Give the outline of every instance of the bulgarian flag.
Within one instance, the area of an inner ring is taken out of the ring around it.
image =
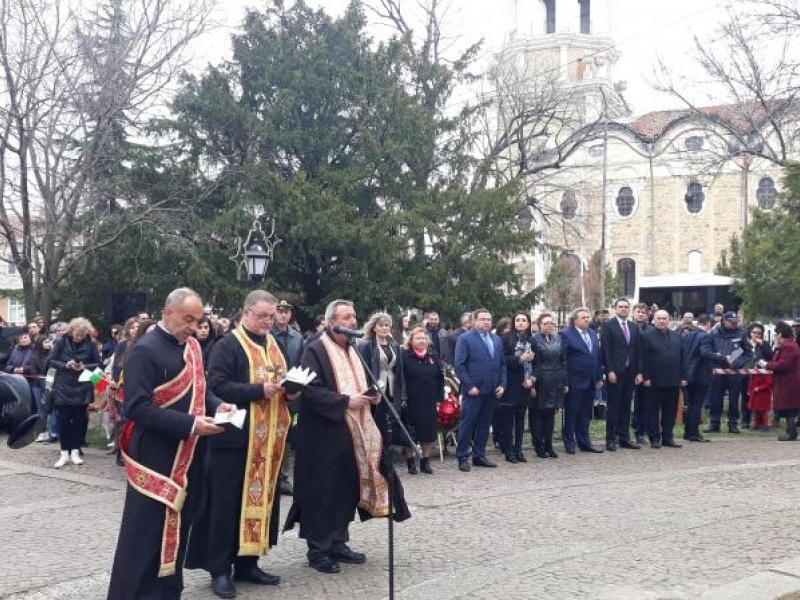
[[[99,367],[92,371],[85,369],[79,377],[79,381],[84,382],[90,382],[94,387],[97,392],[101,393],[106,390],[110,382],[104,373]]]

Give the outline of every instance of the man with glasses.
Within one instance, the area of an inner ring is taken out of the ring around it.
[[[276,485],[291,418],[286,404],[300,394],[286,394],[280,383],[287,369],[286,357],[270,332],[277,310],[277,299],[267,291],[257,290],[248,294],[244,301],[241,324],[212,347],[208,368],[208,386],[215,394],[247,411],[243,427],[239,429],[230,424],[209,445],[207,457],[207,499],[204,510],[193,531],[186,562],[187,568],[203,568],[211,574],[213,591],[219,598],[234,598],[236,591],[231,576],[236,580],[262,585],[277,585],[281,579],[260,569],[257,562],[277,541],[279,526],[279,504],[276,500]]]

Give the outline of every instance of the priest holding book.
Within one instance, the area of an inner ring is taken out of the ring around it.
[[[277,543],[279,512],[276,484],[291,418],[286,403],[299,397],[299,392],[287,393],[281,384],[287,371],[287,361],[280,347],[270,333],[278,302],[273,295],[263,290],[255,290],[245,297],[241,325],[214,344],[211,352],[207,376],[209,388],[219,397],[247,411],[242,428],[237,428],[233,422],[224,425],[225,431],[209,444],[206,466],[206,500],[204,511],[193,529],[186,562],[186,568],[203,568],[211,574],[213,591],[219,598],[232,598],[237,595],[233,580],[261,585],[277,585],[281,579],[258,568],[258,559]]]

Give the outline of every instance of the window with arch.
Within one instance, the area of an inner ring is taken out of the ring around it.
[[[631,216],[635,205],[635,198],[632,190],[628,185],[620,188],[616,199],[616,203],[618,214],[623,217]]]
[[[578,205],[574,191],[568,190],[562,196],[560,207],[564,219],[571,220],[576,217]]]
[[[698,273],[702,272],[702,252],[694,250],[696,251],[690,251],[687,256],[688,268],[688,273]]]
[[[773,178],[767,177],[762,177],[759,182],[756,194],[759,208],[763,210],[770,210],[774,208],[777,196],[777,192]]]
[[[635,294],[635,287],[636,265],[634,260],[630,258],[624,258],[617,261],[617,277],[620,283],[622,291],[622,296],[631,297]]]
[[[701,184],[697,182],[690,182],[687,187],[687,191],[684,198],[689,212],[694,214],[698,213],[702,210],[705,197]]]

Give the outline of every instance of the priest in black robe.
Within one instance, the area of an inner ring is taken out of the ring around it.
[[[355,329],[357,322],[352,302],[336,299],[326,309],[327,330],[306,347],[300,364],[316,373],[316,378],[303,390],[296,433],[295,486],[294,501],[287,518],[286,529],[291,529],[299,522],[300,528],[299,536],[307,541],[309,565],[322,573],[335,573],[341,570],[340,563],[360,564],[366,562],[366,556],[349,548],[349,524],[354,518],[357,509],[362,520],[375,516],[388,516],[387,476],[392,477],[394,517],[398,522],[410,517],[399,480],[391,466],[382,461],[381,437],[370,410],[380,397],[364,393],[368,387],[365,373],[354,349],[349,346],[347,337],[333,332],[336,325]],[[359,464],[365,476],[360,479]],[[358,445],[353,440],[356,435],[360,437]]]
[[[107,598],[111,600],[178,600],[183,590],[182,565],[187,540],[200,495],[202,475],[202,437],[221,433],[223,428],[214,424],[210,414],[235,410],[235,406],[223,402],[205,390],[201,351],[192,336],[203,314],[203,304],[198,295],[187,288],[180,288],[170,294],[165,303],[163,319],[154,330],[139,340],[126,356],[124,394],[125,412],[130,422],[123,436],[129,482]],[[179,498],[167,498],[168,504],[147,495],[137,488],[159,478],[177,485]],[[183,379],[189,383],[184,393],[165,403],[158,402],[161,393],[169,390],[169,383]],[[176,532],[175,547],[165,549],[172,560],[164,565],[165,547],[163,542],[171,509]],[[178,452],[188,460],[188,467],[177,477],[174,465]],[[199,368],[191,359],[199,355]]]

